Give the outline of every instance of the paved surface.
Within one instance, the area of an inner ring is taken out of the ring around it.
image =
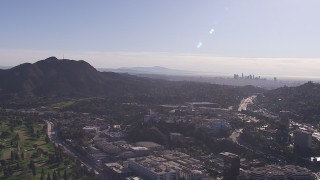
[[[246,110],[248,105],[251,104],[253,104],[253,100],[258,96],[254,95],[252,96],[251,96],[247,98],[242,100],[240,103],[238,110],[240,113],[242,110]]]
[[[228,137],[230,137],[232,141],[238,144],[239,144],[238,139],[238,138],[242,132],[243,129],[237,129]]]

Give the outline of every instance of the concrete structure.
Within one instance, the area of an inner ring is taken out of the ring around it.
[[[303,149],[307,150],[311,148],[312,142],[312,133],[306,131],[300,130],[296,130],[294,133],[294,147],[297,148]]]

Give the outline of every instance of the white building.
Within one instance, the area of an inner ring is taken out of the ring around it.
[[[99,131],[99,127],[90,126],[86,126],[84,128],[83,126],[83,130],[86,132],[84,133],[97,133]]]
[[[133,171],[148,180],[178,180],[179,178],[178,174],[172,167],[164,165],[162,162],[167,160],[160,157],[150,156],[146,157],[129,159],[128,163],[128,167]]]

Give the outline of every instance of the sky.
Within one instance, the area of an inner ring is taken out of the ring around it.
[[[241,73],[253,73],[258,75],[312,77],[320,77],[320,52],[318,48],[320,44],[320,1],[314,0],[174,0],[151,1],[147,0],[125,0],[121,1],[113,0],[97,0],[93,1],[81,0],[58,0],[52,1],[30,0],[26,1],[10,0],[2,0],[0,4],[0,66],[13,66],[26,62],[32,63],[50,56],[70,59],[85,60],[97,68],[109,68],[147,66],[163,66],[169,68],[226,74]]]

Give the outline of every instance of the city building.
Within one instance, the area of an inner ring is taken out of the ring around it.
[[[278,128],[276,132],[276,138],[278,142],[283,143],[287,143],[289,140],[289,129],[290,123],[289,116],[290,112],[288,111],[280,111],[279,115]]]
[[[129,168],[140,176],[148,180],[178,180],[179,178],[177,171],[175,170],[167,164],[165,164],[166,160],[160,157],[153,156],[149,156],[147,157],[137,158],[133,158],[128,160],[128,166]]]
[[[314,180],[315,178],[314,174],[309,170],[305,168],[303,168],[299,166],[290,165],[282,166],[272,165],[268,165],[264,167],[253,168],[250,170],[246,172],[246,175],[247,179],[254,180],[267,180],[271,179],[286,180]]]
[[[134,172],[138,175],[143,177],[147,179],[174,180],[175,179],[196,180],[209,176],[204,170],[205,168],[199,160],[193,158],[186,154],[177,151],[173,151],[165,150],[166,151],[157,152],[153,155],[145,157],[137,158],[133,158],[129,159],[128,167]]]

